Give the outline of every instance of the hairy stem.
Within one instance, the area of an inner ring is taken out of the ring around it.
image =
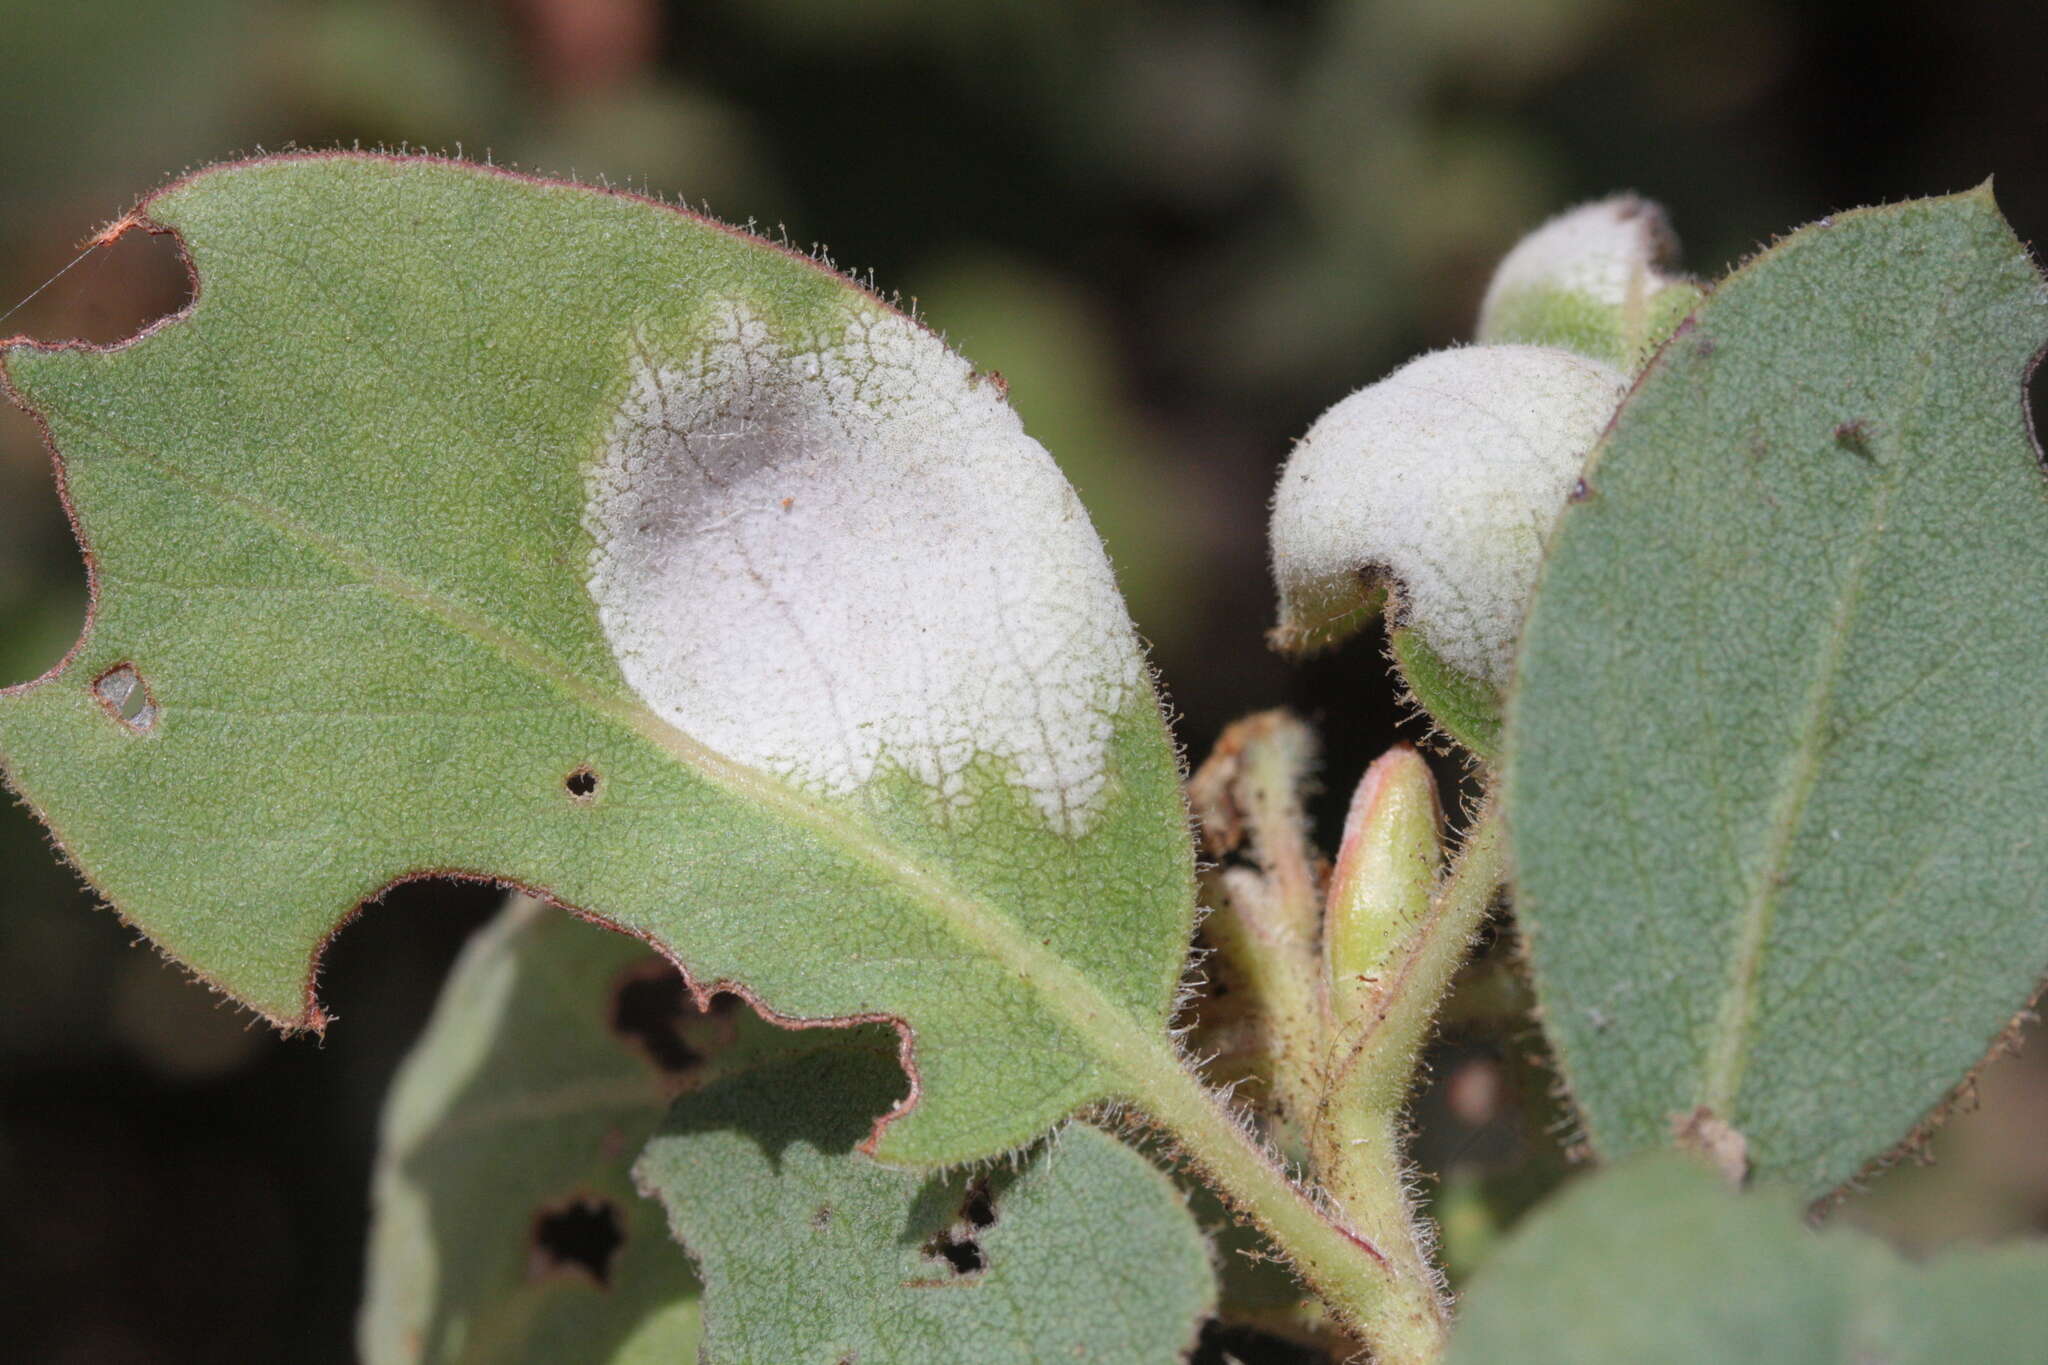
[[[1364,1230],[1287,1175],[1270,1150],[1236,1114],[1176,1058],[1162,1050],[1147,1064],[1134,1066],[1128,1076],[1135,1099],[1156,1125],[1167,1131],[1225,1199],[1258,1225],[1335,1315],[1372,1348],[1377,1365],[1421,1365],[1440,1355],[1444,1322],[1433,1309],[1428,1314],[1434,1329],[1419,1335],[1414,1329],[1417,1304],[1434,1304],[1433,1282],[1418,1283],[1404,1268],[1402,1255],[1388,1253]]]
[[[1302,795],[1315,759],[1316,739],[1307,725],[1283,710],[1251,715],[1229,726],[1187,788],[1205,851],[1219,862],[1204,872],[1202,894],[1211,911],[1202,931],[1215,952],[1212,971],[1228,997],[1204,1002],[1202,1046],[1217,1053],[1206,1072],[1220,1084],[1250,1083],[1243,1094],[1266,1122],[1268,1134],[1290,1161],[1305,1161],[1307,1124],[1317,1095],[1322,1058],[1322,999],[1319,943],[1322,902],[1320,858],[1311,841]]]
[[[1204,1044],[1223,1044],[1207,1071],[1219,1084],[1249,1083],[1246,1098],[1261,1114],[1273,1139],[1290,1160],[1306,1160],[1307,1122],[1314,1112],[1318,1076],[1321,1008],[1313,940],[1302,943],[1279,942],[1259,934],[1259,913],[1274,894],[1272,886],[1244,869],[1234,867],[1208,877],[1204,895],[1212,909],[1203,931],[1216,953],[1215,974],[1230,985],[1240,1036],[1229,1040],[1206,1034]]]
[[[1441,1358],[1448,1328],[1448,1311],[1423,1231],[1407,1194],[1400,1143],[1400,1117],[1428,1026],[1501,882],[1506,861],[1498,807],[1488,803],[1425,914],[1389,966],[1379,1006],[1365,1028],[1346,1039],[1352,1046],[1330,1084],[1312,1147],[1326,1200],[1293,1182],[1250,1129],[1178,1061],[1157,1052],[1129,1058],[1126,1073],[1134,1098],[1159,1126],[1170,1132],[1223,1196],[1260,1226],[1320,1298],[1371,1347],[1377,1365],[1418,1365]]]
[[[1489,801],[1470,831],[1457,860],[1417,921],[1407,925],[1398,949],[1383,965],[1366,1014],[1332,1039],[1336,1053],[1311,1143],[1314,1168],[1328,1196],[1382,1249],[1408,1293],[1387,1328],[1423,1350],[1435,1332],[1436,1348],[1414,1358],[1433,1359],[1448,1323],[1448,1306],[1429,1253],[1434,1239],[1412,1203],[1402,1145],[1402,1117],[1432,1022],[1497,892],[1505,872],[1505,845],[1498,802]]]
[[[1326,1192],[1360,1232],[1372,1240],[1389,1260],[1397,1290],[1379,1312],[1373,1344],[1376,1360],[1435,1361],[1442,1355],[1450,1322],[1450,1306],[1432,1257],[1436,1237],[1410,1198],[1401,1114],[1396,1110],[1356,1110],[1318,1130],[1317,1166]]]
[[[1431,899],[1426,913],[1408,932],[1399,951],[1386,965],[1367,1014],[1338,1039],[1343,1053],[1334,1060],[1325,1102],[1324,1118],[1340,1124],[1347,1113],[1396,1112],[1405,1104],[1430,1026],[1503,880],[1506,852],[1498,803],[1489,799],[1469,833],[1455,863]],[[1326,1180],[1337,1172],[1325,1169]]]

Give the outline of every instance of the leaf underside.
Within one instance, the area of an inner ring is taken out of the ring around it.
[[[773,649],[752,676],[747,632],[821,614],[856,625],[900,606],[892,597],[841,600],[838,586],[903,574],[919,606],[1022,593],[998,602],[1017,640],[1058,632],[1073,606],[1030,559],[962,534],[945,506],[919,522],[928,493],[987,483],[994,512],[1016,499],[1007,477],[1067,499],[1057,525],[1020,525],[1015,539],[1067,546],[1085,560],[1100,551],[1064,484],[962,365],[944,403],[998,426],[1005,465],[949,464],[947,438],[920,408],[916,467],[868,481],[865,466],[781,457],[803,384],[824,393],[815,339],[875,335],[929,357],[939,343],[815,263],[659,204],[449,162],[338,155],[233,166],[175,184],[137,212],[175,232],[191,257],[198,293],[188,314],[112,350],[9,348],[4,374],[48,429],[92,571],[96,604],[81,643],[59,671],[0,696],[0,763],[90,881],[134,924],[208,979],[283,1024],[321,1023],[311,985],[319,951],[354,908],[395,880],[455,872],[517,885],[648,938],[704,988],[729,982],[785,1017],[904,1021],[914,1045],[915,1107],[881,1132],[879,1151],[905,1162],[961,1161],[1016,1146],[1117,1085],[1080,1035],[1163,1029],[1192,920],[1192,870],[1177,768],[1155,700],[1115,623],[1132,683],[1090,727],[1081,761],[1061,734],[1044,738],[1046,761],[1095,766],[1082,807],[1047,810],[1070,793],[972,740],[883,750],[880,767],[857,791],[834,747],[870,742],[857,714],[819,746],[790,743],[791,776],[720,750],[652,704],[640,687],[650,610],[656,632],[701,606],[696,588],[593,604],[599,533],[669,535],[657,551],[605,562],[651,575],[700,548],[657,507],[636,525],[616,524],[630,497],[592,512],[593,481],[636,478],[643,449],[700,450],[671,389],[686,378],[726,425],[708,434],[764,466],[765,494],[784,476],[845,489],[843,508],[789,496],[707,520],[700,534],[775,536],[772,517],[813,518],[773,544],[802,570],[800,582],[765,579],[757,610],[709,632],[703,664],[746,706],[755,690],[801,703],[761,717],[760,732],[803,736],[837,715],[830,685],[804,691],[801,651]],[[990,678],[989,725],[1036,744],[1049,716],[1073,722],[1062,663],[965,655],[913,626],[859,642],[870,654],[946,669],[958,688]],[[812,565],[802,557],[820,544],[860,546],[878,506],[910,542],[943,550],[960,583],[916,578],[920,557],[893,543]],[[724,410],[750,398],[762,377],[717,369],[730,332],[787,370],[764,390],[784,408]],[[641,447],[611,435],[627,417],[643,422]],[[853,420],[888,423],[834,389]],[[1001,651],[1002,631],[973,634],[976,647]],[[918,765],[944,761],[939,793]]]
[[[1176,1359],[1214,1303],[1214,1279],[1203,1237],[1172,1184],[1137,1154],[1093,1128],[1071,1127],[1018,1163],[926,1174],[882,1166],[854,1148],[905,1087],[889,1029],[779,1030],[725,997],[698,1009],[672,968],[632,940],[587,926],[540,902],[518,896],[467,948],[386,1104],[360,1346],[368,1365],[575,1360],[627,1365],[746,1361]]]
[[[1586,497],[1565,510],[1535,597],[1508,711],[1506,775],[1521,917],[1547,1029],[1595,1150],[1610,1157],[1662,1144],[1700,1108],[1741,1135],[1754,1172],[1818,1197],[1900,1142],[1960,1081],[2030,998],[2048,951],[2048,501],[2023,405],[2023,382],[2048,333],[2044,281],[1985,191],[1844,215],[1792,235],[1724,282],[1654,361],[1592,459]]]
[[[862,1114],[887,1104],[901,1081],[889,1051],[832,1046],[808,1049],[680,1100],[634,1169],[638,1184],[668,1205],[672,1230],[696,1256],[705,1281],[704,1358],[708,1365],[779,1365],[793,1361],[1127,1362],[1182,1360],[1215,1302],[1214,1277],[1202,1233],[1169,1179],[1107,1134],[1085,1125],[1068,1126],[1014,1167],[926,1175],[883,1167],[854,1149],[867,1127]]]
[[[1907,1265],[1875,1238],[1850,1229],[1816,1233],[1803,1226],[1798,1199],[1778,1190],[1733,1195],[1704,1167],[1685,1157],[1662,1153],[1587,1178],[1535,1215],[1487,1265],[1467,1298],[1450,1354],[1449,1365],[1630,1365],[1650,1359],[1675,1365],[1724,1365],[1767,1360],[1777,1365],[1950,1365],[2029,1365],[2048,1337],[2048,1249],[2038,1244],[1945,1254],[1924,1265]]]
[[[1501,722],[1499,692],[1489,683],[1469,675],[1444,662],[1417,630],[1398,626],[1389,632],[1389,651],[1412,695],[1432,721],[1450,737],[1479,758],[1492,759],[1498,753]]]
[[[587,926],[542,903],[519,897],[469,944],[444,989],[434,1017],[387,1097],[376,1173],[366,1292],[359,1320],[359,1348],[368,1365],[456,1365],[460,1362],[679,1362],[696,1359],[699,1287],[688,1256],[667,1234],[661,1208],[634,1191],[628,1170],[680,1085],[695,1078],[616,1029],[621,992],[669,981],[681,988],[673,970],[633,940]],[[675,1015],[674,1048],[710,1021]]]

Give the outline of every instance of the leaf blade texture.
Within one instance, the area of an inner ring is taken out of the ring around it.
[[[1849,1361],[1882,1361],[1889,1365],[1936,1365],[1955,1360],[2015,1365],[2036,1359],[2048,1321],[2048,1251],[2039,1242],[1948,1252],[1924,1264],[1908,1264],[1875,1238],[1852,1228],[1816,1233],[1803,1225],[1799,1200],[1784,1189],[1732,1194],[1703,1165],[1674,1154],[1652,1154],[1582,1180],[1531,1217],[1476,1278],[1451,1346],[1449,1365],[1507,1360],[1602,1365],[1656,1359],[1678,1365],[1725,1365],[1762,1358],[1788,1365],[1829,1365]]]
[[[1790,236],[1725,282],[1653,362],[1592,459],[1585,497],[1566,509],[1539,583],[1509,709],[1507,779],[1521,915],[1547,1028],[1595,1150],[1610,1157],[1661,1144],[1702,1117],[1733,1128],[1752,1171],[1817,1196],[1843,1183],[1929,1116],[1998,1038],[2048,965],[2042,841],[2048,834],[2048,615],[2048,506],[2021,388],[2048,330],[2042,278],[1983,191],[1843,215]]]
[[[1215,1301],[1214,1275],[1201,1231],[1171,1180],[1112,1137],[1084,1124],[1068,1125],[1016,1165],[983,1172],[915,1173],[882,1167],[858,1151],[864,1111],[887,1103],[898,1080],[887,1052],[813,1047],[680,1099],[634,1168],[639,1187],[667,1204],[672,1231],[695,1255],[705,1282],[704,1359],[710,1365],[757,1365],[796,1360],[935,1360],[1002,1363],[1046,1360],[1171,1361],[1184,1359]]]
[[[699,1286],[688,1256],[667,1236],[662,1210],[632,1188],[629,1163],[656,1127],[684,1076],[616,1026],[626,992],[670,982],[683,997],[675,972],[631,939],[589,926],[530,898],[517,897],[465,947],[420,1041],[410,1053],[387,1098],[375,1174],[365,1296],[358,1318],[359,1347],[368,1365],[421,1365],[425,1362],[594,1360],[612,1363],[694,1359],[699,1343]],[[684,1028],[710,1022],[701,1014],[674,1023],[677,1047]]]
[[[282,1024],[319,1025],[313,982],[319,948],[357,905],[397,879],[454,872],[520,885],[654,940],[703,988],[725,982],[791,1018],[901,1020],[913,1045],[914,1105],[877,1137],[898,1160],[960,1160],[1015,1146],[1116,1084],[1081,1033],[1163,1028],[1192,918],[1192,870],[1176,761],[1098,543],[1071,492],[988,386],[926,332],[814,262],[649,201],[431,160],[339,155],[244,163],[179,182],[138,211],[180,236],[198,280],[190,312],[105,352],[14,347],[4,373],[50,433],[96,588],[87,634],[58,672],[0,696],[0,761],[89,881],[168,952]]]

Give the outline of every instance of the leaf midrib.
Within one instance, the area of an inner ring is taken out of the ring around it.
[[[1901,434],[1895,451],[1878,465],[1883,475],[1871,500],[1855,556],[1826,631],[1821,663],[1807,689],[1797,729],[1798,740],[1781,776],[1777,798],[1772,803],[1765,853],[1749,897],[1736,918],[1736,948],[1730,981],[1722,995],[1703,1068],[1699,1102],[1724,1121],[1735,1122],[1735,1105],[1748,1063],[1762,965],[1784,883],[1785,867],[1820,773],[1828,716],[1846,657],[1846,639],[1867,587],[1870,570],[1898,488],[1907,476],[1907,458],[1898,414],[1919,413],[1933,364],[1931,349],[1918,365],[1911,398],[1894,408],[1893,429]],[[1946,285],[1929,331],[1939,336],[1955,295],[1954,285]]]
[[[74,410],[66,418],[199,493],[238,510],[334,561],[366,584],[489,647],[599,715],[619,723],[688,768],[737,797],[769,809],[874,868],[945,924],[957,938],[1029,980],[1120,1078],[1128,1081],[1157,1064],[1149,1029],[1062,957],[1017,931],[990,903],[962,894],[870,824],[706,746],[633,699],[600,688],[544,650],[496,624],[481,613],[383,567],[342,540],[312,528],[282,510],[201,477]]]

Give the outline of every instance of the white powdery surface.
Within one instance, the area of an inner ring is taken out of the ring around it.
[[[1665,271],[1676,257],[1677,241],[1660,206],[1633,195],[1621,195],[1584,205],[1559,215],[1523,238],[1498,265],[1481,306],[1479,335],[1487,336],[1493,315],[1505,300],[1522,291],[1539,288],[1586,295],[1602,307],[1619,308],[1642,302],[1679,278]]]
[[[628,393],[588,474],[589,590],[627,682],[654,711],[710,748],[825,794],[846,795],[894,768],[930,786],[949,808],[967,801],[966,771],[979,755],[997,759],[1058,831],[1085,831],[1102,797],[1114,719],[1143,681],[1140,655],[1103,549],[1072,489],[1000,395],[936,338],[900,315],[864,309],[838,337],[785,339],[744,306],[726,305],[692,353],[634,353]]]
[[[1329,595],[1362,574],[1383,575],[1397,583],[1402,624],[1415,628],[1448,664],[1495,683],[1505,682],[1545,539],[1589,453],[1626,392],[1628,380],[1613,368],[1561,349],[1527,346],[1476,346],[1428,354],[1333,406],[1313,425],[1289,459],[1275,496],[1271,532],[1283,622],[1300,619],[1303,602]]]

